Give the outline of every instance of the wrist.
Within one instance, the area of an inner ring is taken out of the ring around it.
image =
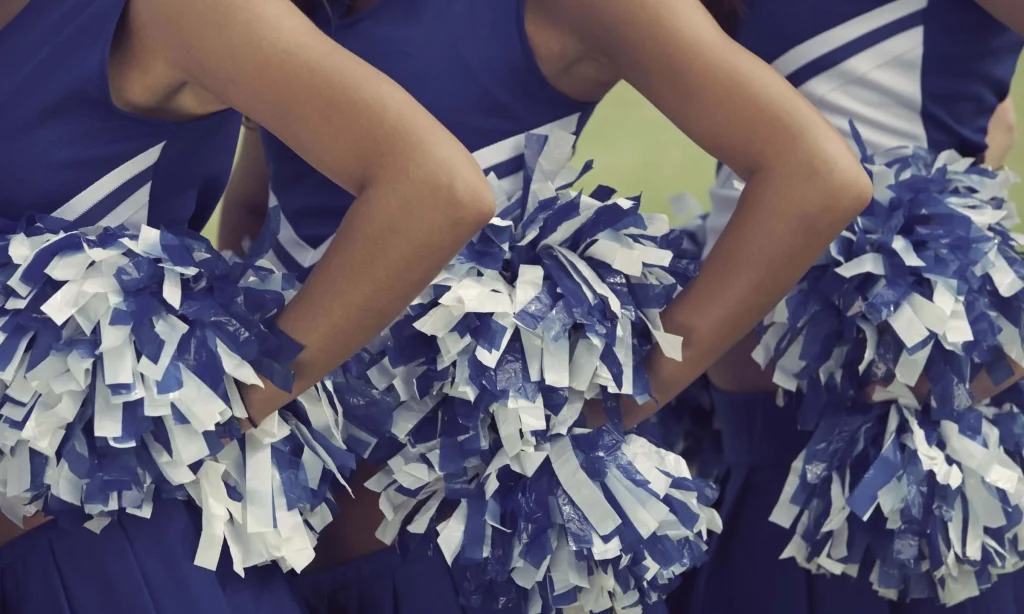
[[[258,425],[284,404],[274,393],[279,391],[265,379],[261,376],[262,387],[249,384],[241,386],[240,393],[243,403],[251,421],[254,425]]]
[[[653,397],[644,403],[640,403],[631,397],[624,395],[620,397],[620,406],[623,418],[623,425],[626,430],[632,429],[642,422],[654,415],[660,408],[660,404],[657,398]]]

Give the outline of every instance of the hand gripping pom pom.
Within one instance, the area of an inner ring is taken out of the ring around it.
[[[295,291],[296,282],[253,255],[244,260],[220,254],[198,234],[177,235],[145,226],[136,232],[124,226],[66,230],[64,220],[46,218],[3,226],[0,308],[0,505],[15,522],[38,511],[62,521],[85,522],[98,531],[118,511],[148,517],[156,499],[192,497],[203,509],[203,531],[195,563],[214,570],[226,541],[236,569],[276,561],[285,568],[301,569],[312,559],[316,533],[330,518],[324,462],[305,445],[308,432],[288,416],[274,416],[243,435],[239,420],[247,418],[237,383],[261,385],[258,374],[285,390],[291,387],[290,363],[302,348],[269,323]]]
[[[341,427],[327,437],[334,446],[369,454],[375,447],[404,446],[367,485],[381,493],[380,505],[387,518],[377,536],[390,544],[403,527],[418,534],[437,526],[439,545],[455,571],[466,603],[525,603],[531,613],[577,606],[584,612],[639,612],[644,603],[664,596],[680,574],[705,560],[705,532],[719,530],[714,487],[692,478],[684,460],[638,436],[622,434],[615,399],[621,393],[645,402],[650,394],[642,361],[657,342],[668,356],[680,359],[682,339],[662,330],[659,313],[698,271],[701,241],[694,230],[671,230],[664,216],[640,214],[637,199],[614,198],[613,190],[600,187],[588,195],[570,189],[581,174],[567,167],[575,140],[570,134],[526,135],[524,183],[512,189],[494,179],[498,215],[435,280],[423,295],[368,349],[338,372],[333,385],[303,399],[304,410],[314,415],[344,415]],[[603,395],[614,424],[592,431],[576,428],[584,400]],[[458,501],[452,516],[437,524],[451,499]]]
[[[756,358],[764,365],[775,362],[775,382],[798,398],[800,426],[815,433],[798,461],[771,519],[797,531],[785,554],[815,572],[855,575],[872,560],[871,579],[878,593],[892,599],[937,598],[952,605],[978,594],[1003,574],[1020,568],[1024,488],[1021,457],[1024,418],[1013,394],[985,404],[975,403],[968,385],[984,367],[997,384],[1011,374],[1008,359],[1024,365],[1024,263],[1018,253],[1019,241],[1007,228],[1016,222],[1014,207],[1005,197],[1013,175],[986,170],[952,152],[936,155],[919,149],[901,148],[870,157],[854,128],[866,168],[875,183],[875,198],[865,212],[833,243],[826,262],[813,268],[783,303],[766,320]],[[920,404],[910,388],[923,376],[931,383],[927,399]],[[872,383],[882,386],[872,405],[860,401],[865,389]]]

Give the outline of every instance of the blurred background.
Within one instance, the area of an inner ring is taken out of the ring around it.
[[[612,186],[629,196],[643,192],[644,202],[651,210],[665,207],[669,196],[685,191],[692,193],[706,208],[708,204],[707,192],[713,181],[715,162],[687,138],[635,91],[627,87],[619,87],[600,105],[592,121],[581,137],[577,154],[580,161],[595,159],[596,169],[584,179],[587,186],[602,183]],[[1024,61],[1013,95],[1019,121],[1024,123]],[[1024,137],[1022,135],[1008,163],[1009,168],[1024,174]],[[1024,203],[1024,185],[1018,183],[1013,192],[1013,200],[1020,208]],[[1020,132],[1024,135],[1024,124]]]
[[[681,192],[689,192],[707,208],[708,201],[707,191],[714,179],[715,161],[682,134],[658,111],[629,86],[618,86],[602,103],[580,139],[577,155],[578,164],[593,158],[596,165],[594,170],[584,178],[583,187],[588,188],[601,184],[613,186],[624,196],[643,195],[643,204],[648,210],[667,213],[668,198]],[[1022,134],[1024,134],[1024,71],[1013,93]],[[1011,156],[1008,166],[1019,173],[1024,173],[1024,136]],[[1014,202],[1024,206],[1024,185],[1018,183],[1013,192]],[[207,230],[208,236],[214,237],[218,220],[216,216]]]

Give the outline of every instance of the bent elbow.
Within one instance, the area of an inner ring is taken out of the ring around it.
[[[445,213],[459,233],[465,236],[467,240],[488,224],[495,216],[495,197],[492,188],[478,165],[467,155],[468,163],[449,164],[434,174],[438,181],[437,193],[439,202],[446,209]]]
[[[843,229],[867,208],[873,197],[873,184],[871,178],[856,158],[852,154],[827,158],[818,158],[818,163],[812,166],[809,184],[809,198],[804,201],[814,209],[813,215],[818,216],[821,222],[831,228]],[[828,207],[821,207],[819,203],[829,203]]]
[[[460,189],[456,190],[453,200],[458,208],[459,216],[465,221],[467,228],[471,229],[474,234],[486,226],[494,217],[496,213],[495,206],[495,196],[492,188],[480,169],[476,168],[472,179],[464,183],[460,183]]]
[[[862,213],[872,201],[873,197],[874,187],[871,179],[863,167],[858,164],[855,167],[845,168],[834,180],[833,190],[839,195],[838,207],[843,211],[848,223]]]

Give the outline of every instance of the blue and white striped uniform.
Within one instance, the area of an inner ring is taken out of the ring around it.
[[[864,484],[887,428],[886,421],[863,418],[860,428],[849,425],[867,410],[852,401],[861,386],[854,357],[872,371],[874,349],[859,349],[838,331],[881,330],[891,343],[895,317],[872,329],[857,284],[880,297],[907,283],[924,293],[933,279],[959,286],[936,262],[961,256],[953,238],[970,217],[942,216],[945,202],[973,198],[979,209],[999,214],[1000,198],[973,197],[970,189],[947,187],[947,167],[919,162],[921,169],[908,170],[899,154],[949,151],[975,158],[985,153],[987,127],[995,107],[1007,97],[1023,40],[971,0],[847,0],[823,3],[812,0],[748,0],[748,10],[739,20],[732,35],[794,84],[856,148],[851,121],[863,140],[868,165],[884,150],[904,165],[898,175],[901,196],[886,197],[882,161],[873,166],[877,198],[848,236],[856,237],[826,253],[784,304],[772,317],[792,327],[784,333],[800,339],[803,349],[781,359],[762,346],[778,375],[778,364],[815,360],[797,392],[742,394],[713,389],[711,395],[723,446],[723,492],[719,502],[724,527],[708,561],[677,596],[685,611],[742,614],[754,611],[793,614],[999,614],[1024,608],[1024,582],[1019,571],[994,583],[985,564],[963,565],[938,544],[959,543],[955,520],[949,529],[932,477],[905,487],[906,497],[885,490],[886,500],[862,516],[849,493]],[[715,244],[736,207],[744,184],[731,169],[721,166],[711,196],[707,251]],[[897,250],[879,246],[887,239],[923,253],[923,260],[904,267],[901,256],[894,256],[870,276],[836,273],[839,262],[872,251],[869,257],[888,258]],[[900,479],[877,478],[894,492],[909,481],[918,452],[899,433],[886,442]],[[835,362],[844,366],[843,391],[837,392],[838,371],[817,368],[841,350],[850,350]],[[822,488],[790,496],[790,484],[812,482]],[[814,312],[814,335],[801,327]],[[949,387],[952,377],[934,379],[928,370],[930,381]],[[843,436],[860,441],[856,455]],[[973,168],[966,161],[956,168],[966,176]],[[907,423],[926,414],[907,410]],[[924,407],[938,407],[935,393]],[[837,474],[853,482],[847,491]],[[928,352],[915,357],[923,367]],[[992,236],[976,226],[976,236]],[[970,299],[984,293],[972,287]],[[896,300],[885,309],[901,308]],[[879,402],[868,407],[889,409]]]
[[[870,151],[875,152],[898,146],[922,146],[938,151],[953,149],[966,156],[980,156],[986,149],[987,124],[996,106],[1006,98],[1022,47],[1022,39],[970,0],[850,0],[824,4],[811,0],[752,0],[733,34],[740,43],[773,66],[807,97],[841,133],[850,138],[849,121],[854,121]],[[712,210],[708,224],[708,250],[713,246],[734,211],[739,193],[736,174],[723,166],[712,191]]]

